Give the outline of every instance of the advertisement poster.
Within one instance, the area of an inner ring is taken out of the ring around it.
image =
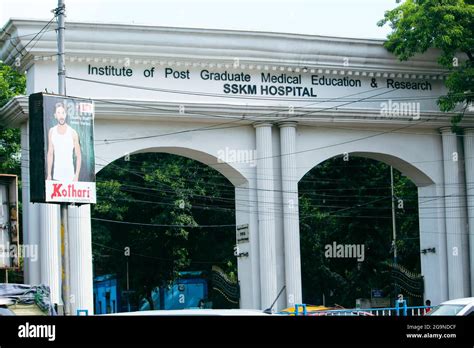
[[[94,145],[94,105],[92,101],[84,99],[42,94],[30,95],[30,150],[31,202],[62,203],[76,203],[83,204],[96,203]]]

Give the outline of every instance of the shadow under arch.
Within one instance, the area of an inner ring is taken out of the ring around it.
[[[435,183],[434,180],[423,171],[419,168],[413,164],[402,159],[396,156],[388,154],[376,152],[370,152],[357,151],[353,152],[349,152],[348,156],[361,157],[376,160],[384,163],[389,165],[393,167],[399,171],[404,175],[410,179],[417,187],[422,187],[429,186]],[[325,158],[317,163],[311,168],[302,175],[299,179],[300,180],[314,168],[326,161],[332,158],[343,155],[344,154],[338,154]]]
[[[237,169],[230,164],[225,162],[219,162],[218,158],[205,152],[189,148],[172,146],[168,147],[149,147],[135,150],[128,153],[131,155],[143,153],[166,153],[180,156],[195,160],[208,166],[214,169],[220,173],[236,187],[247,183],[249,181]],[[96,174],[108,165],[112,163],[123,156],[123,153],[119,156],[114,156],[113,160],[108,160],[108,163],[100,164],[98,170],[96,164]],[[98,155],[98,159],[102,162],[103,161]]]

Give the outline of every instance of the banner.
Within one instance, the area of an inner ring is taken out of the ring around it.
[[[94,105],[92,101],[80,98],[75,98],[38,93],[30,95],[29,101],[30,177],[30,201],[44,203],[96,203],[95,172],[94,141]]]

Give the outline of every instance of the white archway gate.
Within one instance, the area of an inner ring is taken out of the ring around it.
[[[449,128],[449,114],[439,113],[436,98],[445,92],[442,71],[437,67],[435,50],[403,64],[385,51],[381,41],[283,34],[99,24],[67,23],[66,37],[67,95],[95,99],[96,171],[116,159],[129,154],[147,151],[168,152],[192,158],[215,168],[235,185],[236,225],[248,225],[249,242],[239,244],[240,251],[249,254],[238,258],[242,308],[269,308],[282,287],[287,287],[275,306],[280,308],[301,302],[301,273],[299,243],[298,182],[310,169],[327,159],[345,153],[378,159],[394,166],[418,185],[421,248],[435,248],[436,252],[421,255],[422,272],[425,279],[426,296],[435,304],[448,298],[465,297],[474,292],[474,120],[472,112],[467,111],[461,124],[463,136],[456,136]],[[1,123],[22,128],[23,229],[25,243],[40,245],[39,260],[25,260],[25,281],[34,284],[42,282],[51,285],[53,301],[60,301],[58,206],[26,203],[29,198],[28,157],[28,106],[26,97],[17,97],[0,110]],[[75,309],[93,310],[90,207],[70,207],[72,291]],[[20,59],[20,69],[27,72],[27,93],[56,90],[55,33],[51,31]],[[0,59],[8,63],[18,62],[16,55],[27,43],[25,35],[39,31],[45,23],[41,21],[11,20],[0,35]],[[243,150],[247,155],[257,153],[250,162],[236,158],[222,160],[220,154]]]

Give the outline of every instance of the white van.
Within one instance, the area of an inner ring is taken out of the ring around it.
[[[474,296],[469,298],[464,298],[446,301],[435,307],[429,312],[425,315],[434,316],[474,316]]]

